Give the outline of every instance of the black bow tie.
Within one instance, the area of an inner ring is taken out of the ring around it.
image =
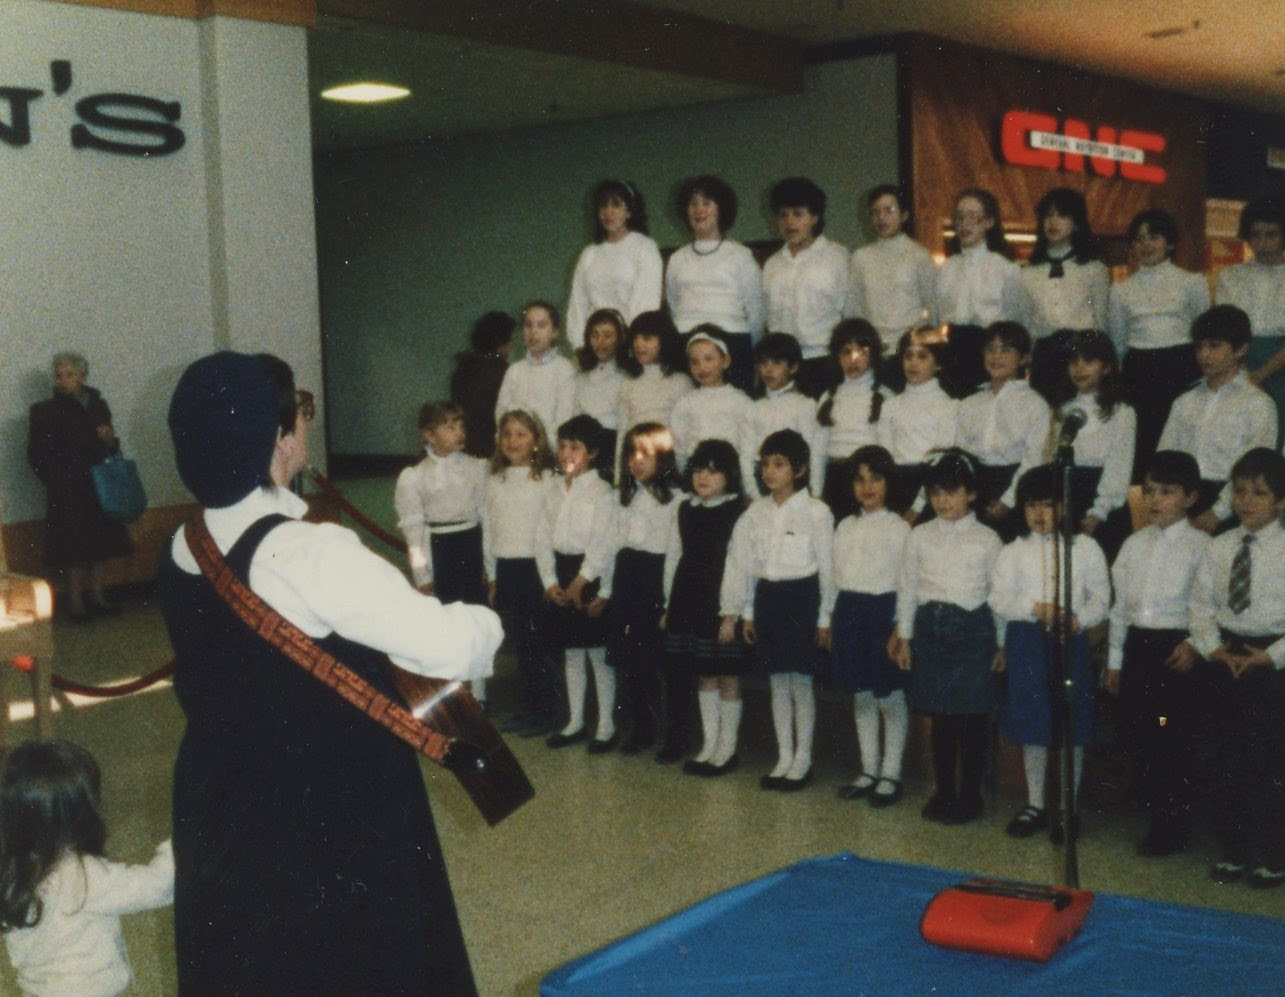
[[[1059,259],[1050,260],[1049,279],[1064,278],[1063,260]]]

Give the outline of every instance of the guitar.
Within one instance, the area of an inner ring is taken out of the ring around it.
[[[440,763],[454,774],[489,825],[494,826],[534,796],[534,790],[516,758],[462,681],[430,678],[406,671],[389,662],[387,667],[394,686],[417,721],[450,738],[450,745]]]

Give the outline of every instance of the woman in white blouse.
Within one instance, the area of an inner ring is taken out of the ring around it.
[[[1263,198],[1249,203],[1242,212],[1238,236],[1248,243],[1253,253],[1252,261],[1224,269],[1218,275],[1215,297],[1218,304],[1232,304],[1244,310],[1251,319],[1252,337],[1245,363],[1251,382],[1271,395],[1277,407],[1279,422],[1285,426],[1285,205],[1273,199]]]
[[[1089,223],[1085,198],[1080,192],[1062,186],[1048,191],[1035,206],[1038,223],[1036,242],[1027,266],[1020,271],[1023,293],[1022,321],[1031,335],[1033,346],[1030,376],[1031,385],[1050,401],[1064,377],[1072,329],[1106,329],[1109,272],[1099,257],[1097,241]]]
[[[665,271],[665,298],[679,332],[686,334],[698,325],[711,324],[721,328],[731,353],[731,366],[727,375],[728,382],[748,393],[753,388],[753,344],[761,337],[766,320],[761,270],[748,247],[724,236],[737,217],[737,200],[734,190],[719,176],[705,175],[684,180],[677,197],[677,209],[692,231],[693,241],[672,253]]]
[[[592,199],[595,215],[595,240],[581,252],[573,274],[566,326],[570,335],[578,338],[572,342],[573,347],[584,345],[583,336],[588,316],[598,308],[614,308],[630,323],[638,314],[660,308],[663,264],[656,243],[648,237],[645,207],[642,195],[631,182],[608,178],[600,182],[594,190]]]
[[[1200,376],[1190,335],[1192,321],[1211,306],[1206,278],[1175,266],[1171,259],[1179,237],[1177,225],[1170,213],[1150,209],[1135,216],[1128,229],[1128,239],[1139,268],[1132,277],[1111,287],[1108,304],[1108,330],[1121,360],[1124,397],[1134,408],[1137,418],[1137,445],[1135,451],[1134,476],[1137,480],[1154,453],[1173,401]]]

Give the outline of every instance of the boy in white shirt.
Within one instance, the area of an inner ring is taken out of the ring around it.
[[[1198,708],[1194,654],[1188,645],[1187,606],[1196,571],[1208,542],[1207,536],[1190,524],[1187,514],[1198,498],[1199,470],[1192,455],[1163,449],[1154,454],[1146,470],[1143,489],[1148,525],[1127,538],[1112,569],[1115,600],[1110,613],[1107,688],[1118,697],[1121,738],[1137,772],[1142,797],[1150,815],[1150,829],[1137,848],[1139,856],[1162,857],[1184,848],[1190,836],[1194,758],[1193,730]]]
[[[1231,512],[1230,495],[1225,488],[1233,461],[1255,446],[1274,447],[1277,434],[1276,408],[1268,395],[1249,381],[1242,365],[1248,349],[1251,332],[1248,316],[1239,307],[1221,304],[1205,311],[1192,323],[1191,334],[1203,379],[1175,400],[1159,442],[1159,449],[1174,449],[1193,454],[1201,471],[1201,497],[1193,511],[1195,525],[1211,533]]]

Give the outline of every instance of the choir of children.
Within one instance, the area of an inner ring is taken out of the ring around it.
[[[505,729],[603,753],[617,745],[673,763],[693,750],[690,715],[700,715],[701,742],[682,770],[709,778],[736,770],[744,674],[766,676],[778,762],[760,781],[765,790],[799,790],[811,781],[818,674],[851,696],[859,761],[838,796],[883,808],[899,802],[911,708],[928,715],[935,788],[922,816],[949,825],[978,818],[993,726],[1021,748],[1028,798],[1005,827],[1017,839],[1048,828],[1047,761],[1062,721],[1050,678],[1055,643],[1064,646],[1074,697],[1074,792],[1093,728],[1094,642],[1106,649],[1105,689],[1119,698],[1120,738],[1151,819],[1139,855],[1166,856],[1190,841],[1199,729],[1221,723],[1224,854],[1212,876],[1268,888],[1282,883],[1282,731],[1285,727],[1285,458],[1273,451],[1279,427],[1272,401],[1258,386],[1276,375],[1275,351],[1243,369],[1264,316],[1218,305],[1169,261],[1178,232],[1163,212],[1139,214],[1130,230],[1140,274],[1110,291],[1080,193],[1058,188],[1040,200],[1036,255],[1024,270],[1011,263],[995,197],[981,188],[962,191],[955,205],[955,254],[938,270],[905,230],[910,217],[897,187],[877,187],[867,205],[876,240],[851,256],[823,236],[826,194],[806,177],[778,182],[770,198],[784,244],[761,274],[745,248],[724,238],[736,215],[736,195],[716,175],[684,182],[677,203],[694,239],[671,258],[659,310],[641,196],[631,184],[606,180],[595,196],[599,240],[582,255],[572,295],[580,374],[557,355],[558,310],[539,300],[522,310],[527,356],[513,365],[501,391],[490,475],[467,457],[459,407],[427,404],[420,419],[426,458],[399,478],[396,503],[416,582],[450,598],[488,598],[501,612],[518,657],[521,703]],[[1236,288],[1280,275],[1280,210],[1268,202],[1245,211],[1258,269],[1220,282],[1220,296],[1257,303],[1263,294]],[[1073,446],[1067,540],[1052,453]],[[1142,526],[1132,537],[1127,497],[1134,460],[1143,471]],[[743,391],[751,348],[760,394],[752,403]],[[586,721],[590,673],[596,695],[596,726]],[[1178,394],[1194,359],[1204,379]],[[564,650],[560,708],[552,658]],[[545,430],[556,427],[556,463]]]

